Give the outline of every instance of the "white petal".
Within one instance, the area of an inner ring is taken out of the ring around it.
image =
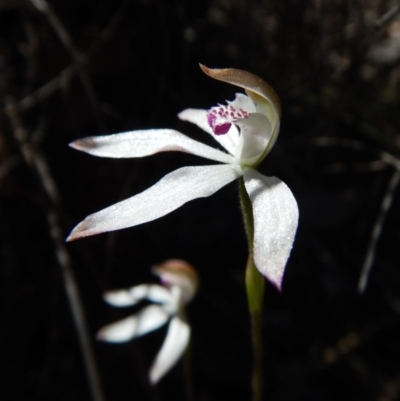
[[[245,186],[250,198],[253,207],[254,225],[254,261],[257,268],[262,274],[280,289],[286,263],[289,257],[297,228],[299,215],[297,203],[292,193],[285,183],[275,177],[268,177],[264,176],[252,169],[246,169],[244,173]]]
[[[180,316],[176,316],[171,321],[169,325],[167,336],[150,370],[150,382],[155,385],[177,362],[184,352],[188,344],[190,336],[190,327],[186,321]]]
[[[142,309],[141,311],[134,315],[101,328],[97,335],[97,339],[102,341],[118,343],[119,342],[124,342],[140,336],[157,329],[166,323],[170,316],[163,308],[157,305],[151,305]]]
[[[208,123],[207,118],[207,110],[199,109],[186,109],[179,113],[178,116],[181,120],[190,122],[196,125],[212,136],[218,143],[232,155],[234,155],[237,143],[239,139],[239,134],[238,130],[234,124],[231,125],[231,127],[227,133],[223,135],[215,135],[212,130]]]
[[[172,299],[172,295],[168,289],[162,286],[153,284],[154,285],[143,285],[132,287],[128,290],[133,298],[138,299],[142,297],[150,301],[162,304],[168,302]]]
[[[120,307],[132,306],[145,299],[162,304],[171,301],[171,294],[166,288],[159,285],[151,284],[143,284],[126,289],[106,292],[103,297],[106,302],[113,306]]]
[[[111,305],[118,307],[122,307],[135,305],[138,301],[132,297],[131,296],[128,290],[118,290],[114,291],[111,291],[107,292],[103,295],[103,299],[108,303]]]
[[[193,199],[210,196],[242,174],[240,167],[236,165],[214,165],[210,166],[183,167],[167,175],[154,185],[143,192],[126,200],[120,202],[89,216],[74,228],[67,240],[74,240],[79,238],[133,226],[154,220],[167,214]]]
[[[194,140],[177,131],[169,129],[154,129],[150,130],[140,130],[104,136],[87,137],[73,142],[69,145],[74,148],[96,156],[116,158],[127,158],[142,157],[165,151],[177,151],[186,152],[212,160],[224,163],[232,163],[233,159],[230,155]]]
[[[256,163],[265,150],[271,137],[272,131],[271,125],[267,117],[260,113],[253,113],[255,114],[250,114],[248,118],[238,120],[237,124],[241,129],[241,136],[235,154],[236,158],[245,164],[252,165]]]

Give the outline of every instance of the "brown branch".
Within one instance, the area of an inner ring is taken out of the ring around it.
[[[76,71],[80,79],[92,107],[95,118],[99,127],[100,131],[104,132],[105,130],[97,99],[91,80],[85,70],[82,55],[78,48],[74,44],[70,35],[59,17],[51,5],[50,5],[44,0],[30,0],[36,9],[46,15],[49,23],[52,27],[65,47],[69,52],[76,65]]]
[[[400,171],[396,170],[393,174],[391,179],[388,184],[386,192],[381,204],[380,210],[372,231],[370,240],[364,262],[358,285],[358,291],[362,294],[365,290],[375,257],[377,244],[381,235],[385,220],[394,198],[394,194],[400,182]]]
[[[61,270],[66,293],[71,309],[72,314],[80,344],[87,373],[90,388],[92,395],[94,401],[104,401],[103,391],[101,385],[84,313],[75,276],[73,272],[72,263],[64,242],[64,236],[61,229],[60,219],[57,210],[60,204],[60,197],[58,189],[47,162],[43,155],[30,144],[28,134],[21,121],[17,104],[12,96],[6,95],[4,99],[5,108],[4,111],[10,122],[15,138],[19,145],[24,160],[39,178],[44,192],[50,200],[46,215],[50,234],[55,247],[55,253]]]
[[[100,48],[103,43],[110,39],[115,30],[126,15],[126,12],[130,4],[129,0],[125,0],[111,19],[108,25],[103,30],[87,52],[80,55],[80,62],[76,61],[62,71],[55,77],[31,94],[25,97],[19,101],[19,109],[22,111],[26,111],[30,109],[46,99],[58,90],[65,82],[69,80],[77,74],[79,66],[79,63],[88,66],[91,58]]]
[[[400,183],[400,160],[388,153],[383,151],[378,151],[374,150],[379,156],[379,161],[392,166],[395,170],[390,181],[389,181],[385,195],[382,201],[379,213],[374,225],[367,250],[358,284],[358,291],[362,294],[365,290],[373,263],[375,258],[377,244],[381,235],[385,220],[394,198],[394,194]],[[350,148],[356,150],[368,150],[366,145],[359,141],[348,139],[329,137],[320,137],[313,140],[313,144],[317,146],[341,146]]]

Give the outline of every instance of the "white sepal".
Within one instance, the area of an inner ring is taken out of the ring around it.
[[[194,140],[179,132],[171,129],[151,129],[149,130],[139,130],[103,136],[99,136],[83,138],[69,144],[73,148],[88,153],[94,156],[116,158],[131,158],[149,156],[160,152],[173,151],[179,151],[189,153],[212,160],[224,163],[231,163],[235,160],[231,156],[219,150]]]
[[[264,176],[252,169],[246,169],[244,172],[244,182],[252,204],[254,220],[254,247],[253,252],[255,264],[258,270],[280,290],[286,263],[289,257],[297,228],[299,215],[297,203],[292,193],[285,183],[275,177],[268,177]]]
[[[157,219],[173,211],[189,201],[198,198],[210,196],[221,188],[240,176],[242,172],[238,165],[221,165],[186,167],[181,168],[165,176],[157,183],[142,193],[120,202],[89,216],[74,228],[67,240],[72,240],[104,232],[116,230],[134,226]]]
[[[141,310],[136,314],[106,326],[99,330],[97,335],[97,339],[103,341],[116,343],[123,342],[133,339],[157,329],[166,323],[170,316],[160,305],[149,305]]]
[[[128,289],[111,291],[106,292],[103,297],[105,301],[111,305],[118,307],[123,307],[136,305],[139,302],[146,299],[147,300],[158,303],[165,303],[171,300],[171,294],[166,288],[159,285],[151,284],[144,284],[142,285],[135,286]]]
[[[166,338],[150,370],[150,382],[155,385],[177,362],[184,352],[188,344],[190,336],[190,326],[181,315],[178,315],[171,319]]]

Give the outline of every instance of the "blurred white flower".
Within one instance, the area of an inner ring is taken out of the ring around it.
[[[280,124],[280,104],[278,96],[269,85],[253,74],[235,69],[210,69],[201,65],[202,70],[213,78],[244,88],[248,96],[237,93],[235,100],[227,104],[214,107],[209,110],[189,109],[183,111],[178,115],[181,120],[188,121],[197,125],[213,137],[227,152],[216,149],[194,140],[177,131],[169,129],[156,129],[132,131],[118,134],[80,139],[69,144],[74,148],[96,156],[119,158],[142,157],[165,151],[182,151],[206,158],[223,164],[206,166],[184,167],[168,174],[153,186],[139,194],[86,217],[71,233],[67,240],[72,240],[104,232],[130,227],[154,220],[171,212],[191,200],[202,197],[208,197],[232,181],[242,176],[253,207],[254,227],[254,245],[253,254],[255,265],[261,273],[280,289],[285,266],[291,250],[298,224],[298,209],[297,204],[289,188],[279,178],[262,176],[255,169],[272,148],[278,136]]]
[[[198,283],[198,276],[194,268],[186,262],[179,260],[169,260],[154,268],[153,272],[160,277],[162,285],[148,284],[135,286],[128,289],[113,291],[105,293],[104,298],[109,304],[118,307],[134,306],[141,301],[146,300],[155,303],[145,307],[137,313],[124,319],[104,327],[98,332],[97,338],[103,341],[117,343],[128,341],[141,336],[159,328],[169,322],[168,332],[164,342],[150,370],[149,376],[151,384],[156,384],[176,363],[185,351],[190,339],[190,327],[185,316],[184,306],[191,301],[197,291]]]

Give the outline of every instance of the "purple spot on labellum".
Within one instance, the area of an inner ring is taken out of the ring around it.
[[[207,120],[210,127],[213,128],[216,118],[215,114],[212,112],[211,112],[207,114]]]
[[[229,130],[231,126],[231,123],[227,122],[229,123],[226,123],[212,127],[215,134],[218,135],[222,135],[226,134]]]

